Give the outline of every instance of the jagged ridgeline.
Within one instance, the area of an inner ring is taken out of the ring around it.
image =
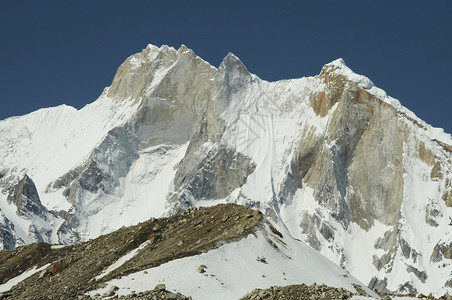
[[[140,53],[131,56],[120,66],[111,84],[96,101],[79,110],[66,106],[44,109],[22,116],[0,121],[0,248],[10,249],[37,241],[67,244],[81,242],[154,217],[169,216],[193,206],[209,206],[222,202],[243,204],[260,210],[277,226],[287,229],[291,235],[307,243],[373,289],[385,292],[452,294],[452,139],[450,135],[425,123],[365,77],[354,73],[339,59],[325,65],[317,76],[273,82],[268,82],[250,73],[236,56],[228,54],[218,68],[212,66],[185,46],[178,48],[149,46]]]

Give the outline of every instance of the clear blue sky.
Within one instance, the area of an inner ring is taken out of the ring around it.
[[[64,1],[22,1],[2,0],[0,4],[0,54],[1,60],[0,83],[0,119],[25,114],[40,108],[65,104],[80,108],[96,99],[105,87],[109,86],[118,66],[130,55],[140,51],[149,43],[157,45],[166,44],[177,48],[184,43],[216,67],[228,52],[233,52],[241,59],[250,71],[267,80],[294,78],[318,74],[323,65],[341,56],[355,72],[365,75],[428,123],[452,133],[452,1],[222,1]]]

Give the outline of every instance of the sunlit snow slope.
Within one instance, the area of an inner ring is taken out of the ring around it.
[[[133,290],[137,293],[146,291],[150,288],[162,283],[165,284],[167,290],[191,296],[195,299],[238,299],[255,288],[268,288],[272,286],[282,286],[294,284],[305,284],[310,285],[314,283],[337,287],[341,287],[354,293],[358,292],[352,284],[362,286],[362,284],[347,272],[331,262],[303,243],[289,237],[280,237],[272,233],[268,223],[263,225],[255,234],[251,234],[239,241],[226,244],[218,248],[199,255],[174,260],[156,267],[144,270],[116,279],[110,280],[105,287],[88,293],[92,296],[96,294],[106,294],[114,286],[118,287],[117,295],[129,295]],[[379,299],[378,295],[364,287],[367,293],[375,299]],[[197,270],[201,267],[206,270],[202,273]],[[131,255],[127,253],[127,259],[131,259]],[[131,251],[133,255],[139,251]]]

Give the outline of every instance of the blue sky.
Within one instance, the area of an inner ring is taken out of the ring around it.
[[[129,55],[141,51],[149,43],[157,45],[167,44],[177,48],[183,43],[203,58],[217,67],[229,51],[235,53],[251,71],[267,81],[316,75],[325,64],[341,56],[356,73],[364,74],[428,123],[452,133],[452,1],[223,1],[63,1],[19,1],[3,0],[0,4],[0,53],[1,61],[0,84],[0,119],[25,114],[40,108],[65,104],[80,108],[96,99],[105,87],[110,85],[117,68]]]

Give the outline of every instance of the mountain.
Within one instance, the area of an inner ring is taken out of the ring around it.
[[[236,203],[260,210],[276,226],[284,228],[294,237],[305,242],[371,288],[383,292],[452,294],[452,136],[425,123],[365,77],[354,73],[339,59],[325,65],[317,76],[268,83],[250,72],[234,54],[228,54],[216,69],[185,46],[178,48],[149,46],[140,53],[131,56],[120,66],[111,84],[96,101],[79,110],[63,105],[0,121],[0,245],[6,250],[36,241],[69,244],[82,242],[153,217],[169,216],[191,207],[210,206],[220,203]]]

